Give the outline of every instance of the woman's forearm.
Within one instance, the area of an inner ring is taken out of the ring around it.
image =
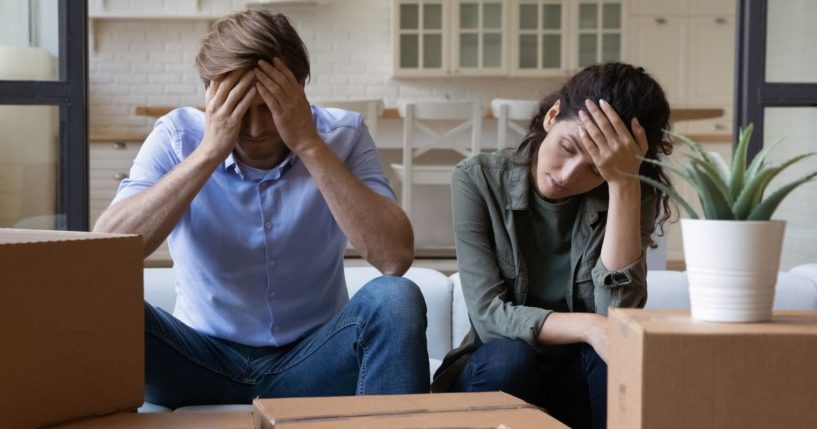
[[[606,227],[601,253],[602,263],[610,270],[615,270],[623,268],[637,261],[641,256],[641,233],[640,229],[641,221],[641,197],[640,182],[631,179],[626,181],[609,183],[609,203]]]

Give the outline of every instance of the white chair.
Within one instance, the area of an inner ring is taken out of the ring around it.
[[[521,138],[528,134],[528,126],[530,121],[534,116],[538,107],[538,102],[533,100],[493,99],[491,102],[491,108],[493,116],[497,119],[497,150],[502,149],[508,146],[508,131],[512,131]],[[522,122],[521,125],[516,122]]]
[[[444,148],[455,150],[465,157],[479,153],[481,148],[480,142],[484,109],[480,103],[474,102],[404,102],[399,105],[399,113],[403,121],[403,164],[391,164],[402,184],[402,206],[407,215],[411,218],[412,190],[413,185],[450,185],[454,165],[414,165],[414,159],[432,149]],[[465,145],[457,144],[457,135],[470,130],[467,148],[459,147]],[[428,125],[443,122],[447,129],[442,132]],[[421,140],[416,130],[426,134],[430,139]],[[453,121],[456,125],[448,127]]]
[[[313,103],[326,108],[336,108],[360,113],[363,117],[363,119],[369,130],[372,137],[375,138],[377,134],[378,119],[382,115],[384,108],[382,99],[368,99],[364,100],[318,100]]]

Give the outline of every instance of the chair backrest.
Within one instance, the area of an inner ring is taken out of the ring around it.
[[[412,187],[415,183],[448,185],[454,165],[439,165],[414,167],[414,159],[432,149],[453,149],[466,158],[480,152],[481,146],[482,123],[484,115],[484,107],[479,102],[400,102],[398,112],[403,121],[403,141],[402,164],[397,165],[402,183],[402,207],[411,218],[412,214]],[[462,148],[463,134],[470,132],[470,136],[467,140],[467,148]]]
[[[508,146],[508,130],[523,137],[527,134],[529,122],[535,114],[538,106],[538,102],[534,100],[496,99],[491,101],[491,108],[493,116],[497,119],[497,149],[502,149]]]
[[[373,138],[376,138],[379,117],[383,114],[384,106],[382,99],[368,99],[364,100],[318,100],[313,103],[326,108],[336,108],[360,113]]]

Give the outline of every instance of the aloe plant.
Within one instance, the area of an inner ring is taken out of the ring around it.
[[[817,171],[805,175],[779,188],[764,198],[769,183],[782,171],[794,164],[817,153],[813,152],[796,156],[780,164],[772,165],[766,162],[767,156],[781,141],[766,147],[747,165],[748,144],[754,127],[750,124],[740,131],[738,144],[733,157],[732,166],[728,165],[719,153],[705,151],[701,145],[682,135],[669,133],[673,136],[689,146],[692,150],[686,155],[687,161],[678,165],[672,162],[646,159],[642,161],[661,166],[690,184],[697,193],[703,210],[703,218],[714,220],[751,220],[758,221],[769,220],[783,199],[792,191],[801,185],[817,177]],[[687,201],[672,188],[645,176],[639,176],[640,180],[666,193],[684,209],[693,220],[701,218]]]

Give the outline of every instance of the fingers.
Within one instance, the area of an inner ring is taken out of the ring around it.
[[[579,128],[579,133],[582,144],[585,150],[588,154],[594,163],[594,164],[598,165],[599,147],[588,134],[586,130],[581,126]]]
[[[275,93],[275,89],[270,86],[269,82],[274,82],[278,87],[283,95],[290,97],[293,84],[296,83],[291,73],[281,61],[274,57],[273,61],[276,65],[274,66],[263,60],[259,61],[258,66],[260,73],[258,73],[259,79],[263,76],[269,78],[265,81],[265,85],[270,92]]]
[[[256,88],[258,92],[271,112],[277,115],[281,112],[281,107],[275,95],[267,89],[267,87],[261,82],[256,83]]]
[[[609,119],[606,113],[600,109],[596,103],[588,99],[585,103],[586,110],[592,118],[596,126],[608,141],[615,141],[618,136]],[[602,99],[600,103],[606,104]],[[616,118],[619,116],[613,112]]]
[[[579,131],[586,149],[591,153],[597,153],[601,150],[608,148],[607,138],[590,117],[584,110],[580,110],[579,113],[580,122]]]
[[[251,105],[257,93],[257,89],[253,86],[248,90],[246,92],[233,111],[232,116],[237,120],[241,120],[244,116],[248,109]]]
[[[624,122],[612,106],[603,99],[599,100],[599,106],[605,115],[616,135],[621,139],[627,139],[631,134]]]
[[[228,112],[232,112],[240,101],[241,101],[248,90],[254,86],[255,76],[252,71],[249,70],[244,72],[240,81],[231,88],[224,102],[224,107]]]
[[[214,91],[214,95],[211,99],[211,102],[214,108],[218,108],[224,104],[231,90],[244,74],[244,70],[235,70],[228,73],[217,80],[216,81],[216,88]]]

